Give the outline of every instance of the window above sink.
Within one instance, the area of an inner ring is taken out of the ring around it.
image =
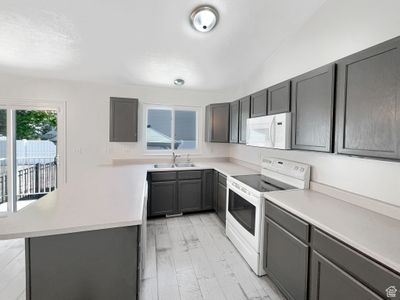
[[[171,154],[173,151],[189,153],[197,152],[199,148],[199,119],[201,107],[166,106],[148,105],[144,107],[144,145],[146,154]]]

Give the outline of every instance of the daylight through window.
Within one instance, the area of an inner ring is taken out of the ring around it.
[[[173,107],[148,107],[146,110],[146,149],[150,151],[173,151],[177,150],[190,151],[196,150],[198,146],[198,108],[182,107],[177,108]]]

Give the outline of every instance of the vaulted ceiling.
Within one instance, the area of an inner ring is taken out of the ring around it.
[[[204,90],[224,89],[237,85],[247,80],[274,51],[278,51],[280,45],[300,28],[325,0],[211,0],[206,3],[212,5],[219,11],[220,20],[215,29],[209,33],[201,33],[194,31],[189,22],[189,16],[192,10],[204,2],[193,0],[79,0],[0,0],[0,72],[4,73],[49,78],[158,86],[172,86],[174,78],[182,78],[186,81],[185,88]]]

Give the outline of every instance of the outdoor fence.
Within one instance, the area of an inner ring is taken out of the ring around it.
[[[22,165],[18,163],[18,170],[16,175],[17,187],[17,200],[37,199],[46,194],[54,190],[57,186],[57,164],[54,158],[51,162],[39,162],[34,164]],[[8,176],[6,172],[0,173],[0,204],[7,202],[8,188],[7,189]],[[43,161],[48,161],[48,158],[42,159]]]

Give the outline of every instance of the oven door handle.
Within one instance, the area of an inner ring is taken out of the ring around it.
[[[229,202],[229,197],[230,191],[234,192],[235,193],[247,201],[251,204],[255,206],[258,206],[260,201],[264,201],[263,200],[251,195],[249,195],[238,189],[232,186],[232,184],[228,182],[228,192],[227,190],[228,196],[228,200]]]

